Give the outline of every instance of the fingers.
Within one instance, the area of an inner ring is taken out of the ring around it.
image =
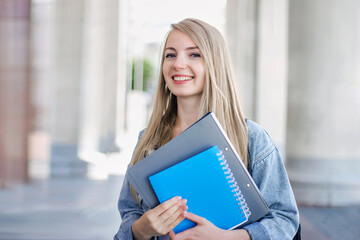
[[[181,203],[182,198],[180,196],[176,196],[164,202],[153,209],[158,215],[159,216],[169,209],[170,208],[177,205],[177,204]]]
[[[186,199],[182,199],[177,202],[177,203],[173,205],[165,211],[159,216],[160,218],[164,223],[173,221],[186,210],[187,210],[186,205],[187,200]]]
[[[178,224],[185,218],[184,213],[187,209],[186,202],[188,202],[184,199],[181,199],[181,197],[174,197],[163,203],[153,209],[147,212],[142,216],[146,215],[146,223],[145,225],[149,227],[150,232],[152,232],[156,235],[163,235],[167,234]]]
[[[168,224],[168,229],[172,229],[176,227],[185,217],[185,213],[188,208],[187,206],[184,206],[180,208],[163,224]]]
[[[187,209],[186,202],[188,202],[184,199],[183,199],[176,204],[172,206],[166,211],[161,214],[159,218],[161,219],[162,223],[162,225],[168,229],[169,231],[171,230],[177,225],[185,218],[184,213]]]
[[[175,234],[173,230],[171,230],[168,235],[169,235],[170,239],[173,240],[175,238]]]
[[[194,222],[198,224],[199,225],[203,224],[206,219],[195,214],[190,212],[186,212],[185,217],[185,218]]]

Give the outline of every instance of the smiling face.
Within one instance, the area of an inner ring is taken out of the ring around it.
[[[167,86],[174,95],[178,97],[184,97],[201,96],[205,83],[205,66],[202,54],[194,42],[184,33],[176,29],[171,32],[167,41],[164,52],[163,73]]]

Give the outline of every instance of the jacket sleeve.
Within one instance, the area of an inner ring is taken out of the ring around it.
[[[131,195],[130,191],[129,180],[127,173],[126,172],[123,182],[118,202],[118,207],[122,221],[118,231],[116,235],[114,236],[114,240],[132,240],[133,238],[132,231],[132,227],[133,223],[143,215],[144,211],[143,206],[139,205]],[[140,140],[144,132],[144,130],[140,132],[138,140]]]
[[[132,230],[132,226],[135,221],[141,217],[144,212],[140,205],[134,200],[130,193],[129,181],[127,175],[125,175],[122,188],[120,194],[120,196],[118,202],[118,207],[122,221],[118,232],[114,237],[114,240],[131,240],[133,239]]]
[[[288,177],[285,167],[281,159],[280,153],[271,139],[266,132],[253,122],[248,125],[249,131],[249,150],[251,158],[252,176],[262,195],[270,208],[270,212],[259,221],[248,225],[244,227],[249,233],[253,240],[268,240],[275,239],[292,240],[296,232],[299,225],[299,215],[295,199]]]

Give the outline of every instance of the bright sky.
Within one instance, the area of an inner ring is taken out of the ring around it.
[[[226,0],[129,0],[129,5],[130,9],[129,16],[136,31],[144,43],[155,42],[163,42],[165,35],[170,29],[170,24],[178,22],[185,18],[198,18],[216,27],[220,31],[224,34]]]

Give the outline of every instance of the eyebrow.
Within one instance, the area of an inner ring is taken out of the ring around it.
[[[199,48],[195,46],[193,47],[189,47],[184,50],[187,50],[199,49]],[[167,50],[171,50],[176,51],[176,49],[172,47],[168,47],[164,49]]]

